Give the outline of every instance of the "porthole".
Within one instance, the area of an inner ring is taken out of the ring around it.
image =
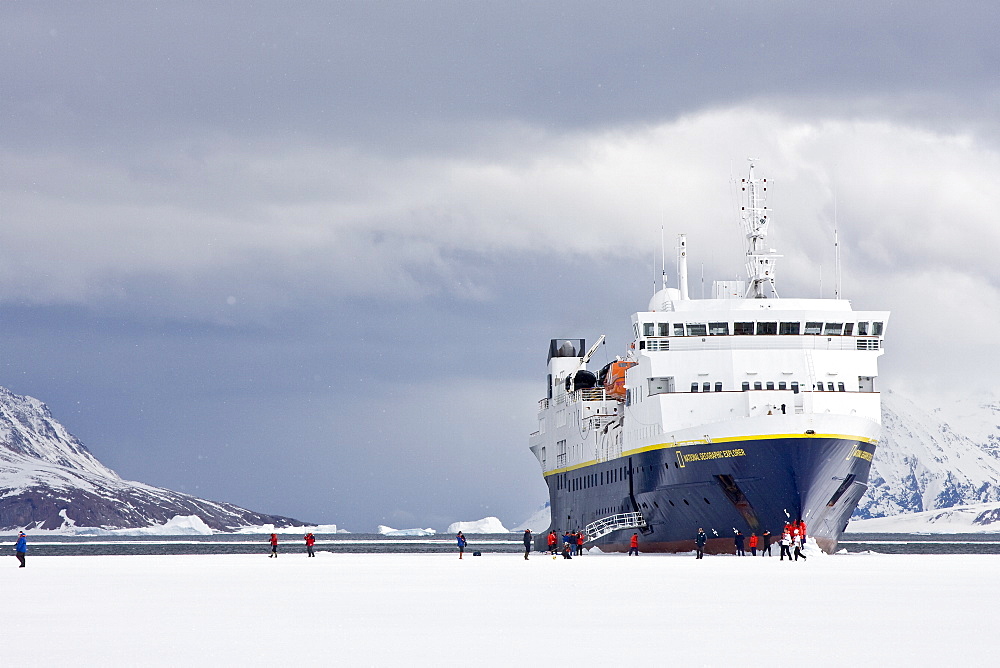
[[[710,501],[706,498],[703,497],[703,499],[705,502],[705,503],[710,505]]]
[[[669,502],[671,506],[675,506],[674,502],[672,500],[668,500],[668,502]]]
[[[688,501],[685,498],[683,501],[685,505],[690,505]]]

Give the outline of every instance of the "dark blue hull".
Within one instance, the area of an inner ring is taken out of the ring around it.
[[[865,440],[815,435],[808,436],[761,438],[655,449],[547,476],[552,512],[551,528],[561,535],[618,512],[641,512],[647,526],[616,531],[586,543],[606,551],[628,551],[631,535],[638,531],[641,552],[677,552],[693,550],[696,531],[702,526],[709,535],[708,553],[734,553],[734,532],[739,529],[746,537],[768,531],[776,543],[787,520],[804,519],[808,534],[824,550],[832,553],[866,487],[875,445]]]

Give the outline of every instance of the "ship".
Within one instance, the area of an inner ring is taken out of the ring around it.
[[[529,436],[529,447],[539,463],[549,491],[551,522],[546,534],[582,531],[587,545],[608,552],[626,552],[635,533],[642,552],[683,552],[694,550],[697,531],[707,532],[707,553],[733,553],[736,534],[779,537],[787,523],[804,522],[808,542],[831,554],[865,491],[881,428],[881,404],[876,384],[889,311],[856,310],[839,292],[839,247],[834,298],[779,297],[774,275],[779,254],[767,244],[771,221],[766,202],[768,180],[757,177],[752,161],[746,178],[737,181],[747,278],[714,282],[709,295],[696,300],[688,295],[686,234],[677,235],[677,286],[667,286],[666,270],[646,309],[632,314],[632,339],[625,350],[598,370],[587,369],[606,336],[588,349],[585,339],[551,339],[548,348],[546,394],[539,402],[537,430]],[[537,549],[545,549],[545,534],[537,536]]]

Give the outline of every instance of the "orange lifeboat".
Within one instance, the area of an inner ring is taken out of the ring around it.
[[[626,371],[638,363],[634,361],[615,361],[606,366],[601,375],[603,379],[603,387],[608,397],[621,400],[625,398],[626,393],[625,384]]]

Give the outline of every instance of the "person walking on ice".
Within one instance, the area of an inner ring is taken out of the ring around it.
[[[702,559],[704,555],[704,548],[707,542],[707,535],[703,528],[699,528],[696,537],[696,559]]]
[[[308,557],[315,557],[313,547],[315,543],[315,538],[312,532],[308,532],[304,537]]]
[[[276,533],[271,533],[269,541],[271,546],[271,553],[269,554],[269,558],[275,558],[278,556],[277,552],[278,538]]]
[[[790,546],[792,542],[792,539],[790,534],[786,532],[782,534],[780,541],[780,560],[783,560],[786,554],[791,562],[792,556],[790,549]]]
[[[467,542],[465,537],[462,531],[458,531],[456,538],[457,546],[459,550],[459,558],[462,559]]]
[[[523,536],[524,552],[524,559],[528,561],[532,545],[532,535],[530,529],[525,529]]]
[[[632,556],[634,553],[635,557],[639,555],[638,546],[638,534],[634,532],[630,540],[630,548],[628,552],[628,556]]]
[[[18,539],[14,548],[16,557],[20,563],[19,568],[25,568],[26,552],[27,548],[26,543],[26,534],[21,530],[18,535]]]

